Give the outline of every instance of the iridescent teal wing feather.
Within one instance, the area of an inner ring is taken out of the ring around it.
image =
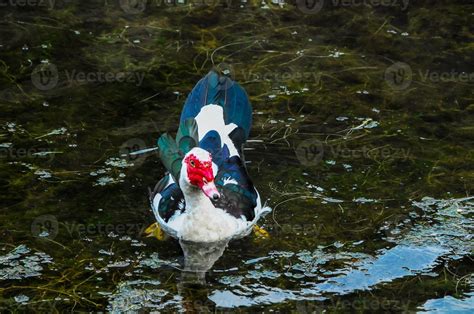
[[[159,138],[158,143],[160,158],[164,166],[170,173],[175,181],[179,183],[179,179],[183,156],[194,147],[198,145],[198,133],[196,121],[193,119],[187,119],[181,123],[176,136],[176,141],[168,134],[164,134]]]

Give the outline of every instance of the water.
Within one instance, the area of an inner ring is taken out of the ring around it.
[[[87,4],[71,1],[54,1],[41,6],[8,4],[0,10],[0,146],[1,218],[0,285],[2,310],[73,310],[121,312],[127,310],[205,311],[262,310],[305,312],[336,311],[395,311],[470,312],[473,300],[473,168],[474,69],[472,40],[474,9],[468,2],[437,4],[426,2],[366,6],[333,2],[310,11],[288,5],[251,3],[228,6],[170,5],[156,1],[130,6],[127,1],[97,1]],[[154,220],[148,204],[148,191],[165,172],[155,152],[129,157],[130,152],[151,147],[162,132],[175,133],[182,104],[194,83],[214,65],[226,70],[246,88],[254,107],[254,125],[245,153],[249,171],[262,196],[274,210],[260,223],[270,238],[253,235],[241,240],[204,247],[186,246],[187,264],[178,242],[144,237],[143,232]]]

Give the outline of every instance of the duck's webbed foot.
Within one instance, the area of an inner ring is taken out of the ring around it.
[[[144,233],[146,237],[153,237],[159,240],[160,241],[164,240],[166,236],[157,222],[155,222],[145,229]]]
[[[262,227],[257,226],[259,225],[254,225],[253,228],[253,232],[255,236],[259,239],[269,239],[270,237],[269,233]]]

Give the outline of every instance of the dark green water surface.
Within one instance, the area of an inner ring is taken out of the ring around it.
[[[0,311],[106,311],[146,310],[199,312],[203,311],[358,312],[413,312],[417,311],[468,312],[474,308],[473,257],[474,171],[474,5],[469,1],[391,1],[379,6],[377,1],[326,1],[321,8],[250,2],[240,8],[240,3],[171,5],[160,1],[112,1],[27,1],[0,1]],[[163,132],[175,133],[186,93],[214,66],[225,69],[246,88],[254,108],[254,122],[245,157],[251,177],[273,212],[259,223],[270,235],[265,239],[254,235],[232,242],[204,279],[196,281],[181,271],[184,257],[178,242],[144,237],[143,230],[155,221],[148,204],[148,190],[165,174],[156,152],[128,158],[129,152],[153,146]]]

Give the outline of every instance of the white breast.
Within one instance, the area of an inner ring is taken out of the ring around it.
[[[236,234],[240,233],[247,228],[248,222],[244,219],[238,219],[230,215],[221,209],[213,207],[211,208],[195,208],[191,210],[187,210],[182,214],[172,217],[168,223],[170,227],[178,231],[178,238],[189,241],[198,242],[210,242],[219,241],[232,238]]]

